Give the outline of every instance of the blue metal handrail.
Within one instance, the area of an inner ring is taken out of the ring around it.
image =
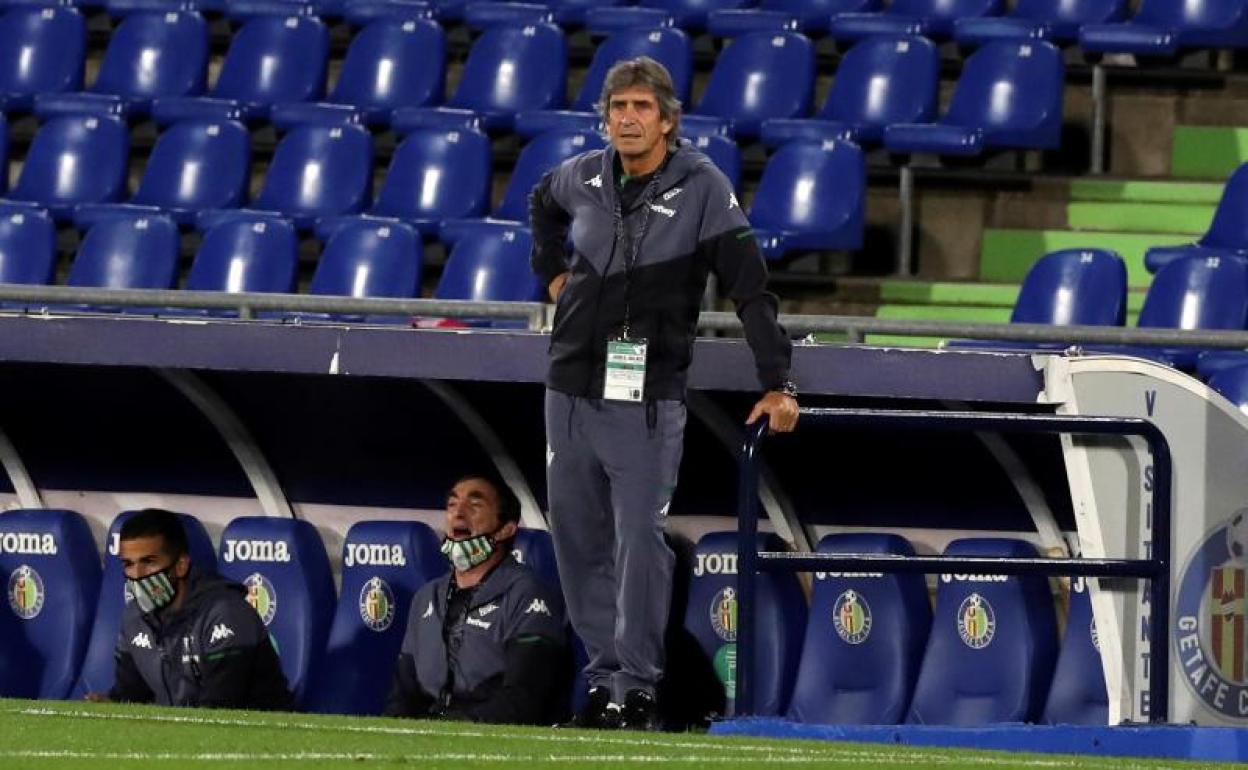
[[[1168,721],[1169,652],[1166,640],[1170,611],[1172,461],[1168,442],[1156,424],[1141,418],[956,411],[888,410],[802,407],[801,422],[890,429],[1141,436],[1147,441],[1154,463],[1152,553],[1149,559],[1122,559],[964,557],[797,553],[757,550],[759,454],[768,428],[765,419],[749,425],[741,456],[738,510],[738,637],[735,714],[753,714],[755,615],[755,580],[759,570],[776,572],[829,571],[937,573],[972,572],[979,574],[1139,578],[1149,580],[1151,677],[1149,682],[1150,722]]]

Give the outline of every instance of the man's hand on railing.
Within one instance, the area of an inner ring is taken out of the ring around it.
[[[770,432],[775,433],[782,433],[791,432],[797,424],[799,413],[799,408],[796,398],[780,391],[769,391],[756,403],[745,423],[751,424],[766,415]]]

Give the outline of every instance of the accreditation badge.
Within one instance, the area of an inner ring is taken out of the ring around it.
[[[648,340],[623,338],[623,339],[608,340],[603,399],[610,400],[632,402],[643,401]]]

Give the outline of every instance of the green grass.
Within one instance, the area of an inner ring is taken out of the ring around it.
[[[0,766],[7,770],[61,770],[87,768],[150,770],[208,768],[271,769],[320,768],[406,768],[464,770],[475,768],[592,768],[598,770],[660,766],[666,768],[755,768],[765,766],[888,770],[892,768],[1007,768],[1115,770],[1202,766],[1198,763],[1028,754],[806,741],[789,741],[694,735],[611,733],[565,729],[502,727],[418,721],[230,711],[180,710],[108,704],[0,700]]]

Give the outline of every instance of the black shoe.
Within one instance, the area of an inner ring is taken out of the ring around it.
[[[620,715],[619,729],[654,732],[662,730],[662,725],[657,708],[657,703],[653,695],[643,690],[633,689],[628,692]]]
[[[619,728],[621,710],[619,705],[611,702],[611,695],[609,687],[600,685],[590,689],[586,705],[571,721],[570,726],[591,729],[615,729]]]

